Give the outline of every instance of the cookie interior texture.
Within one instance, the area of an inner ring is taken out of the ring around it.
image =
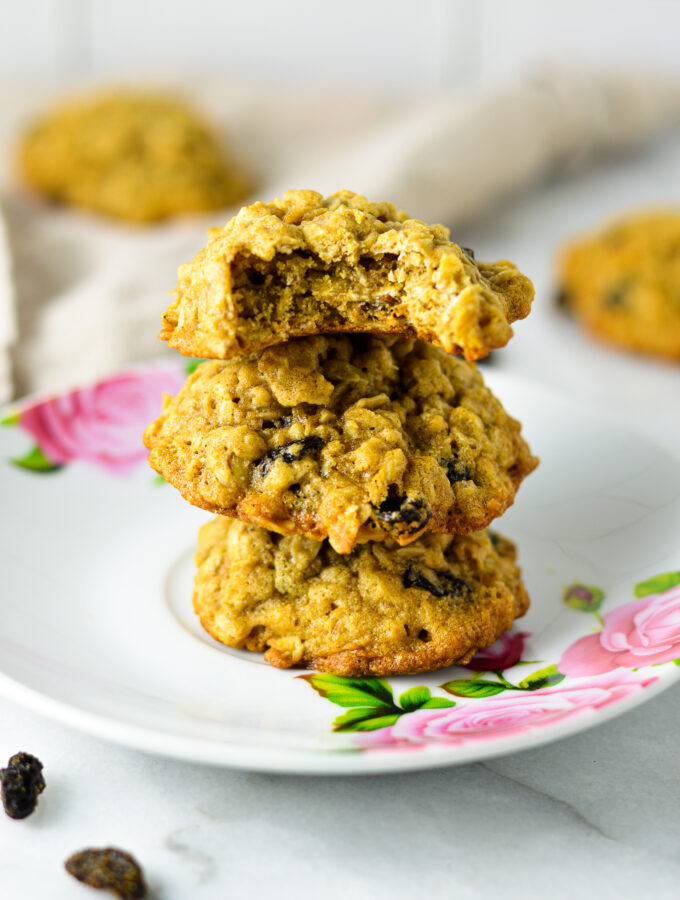
[[[476,367],[420,340],[362,335],[304,337],[229,361],[207,361],[199,366],[176,397],[167,400],[160,417],[145,430],[151,465],[193,505],[246,520],[283,534],[301,533],[317,539],[328,538],[337,552],[348,553],[358,541],[389,538],[405,545],[427,530],[449,533],[480,531],[511,505],[520,482],[538,464],[520,433],[520,424],[509,416],[485,384]]]
[[[160,337],[186,355],[218,359],[263,348],[295,336],[340,332],[395,333],[423,338],[471,360],[486,356],[491,349],[504,346],[512,335],[511,323],[528,315],[534,292],[532,282],[507,260],[490,263],[475,262],[472,252],[451,242],[446,227],[425,224],[397,211],[391,203],[371,203],[362,196],[344,190],[325,199],[314,191],[288,191],[281,200],[244,207],[224,228],[213,229],[208,244],[192,261],[180,268],[176,298],[164,315]]]
[[[596,233],[576,241],[564,249],[561,259],[559,275],[565,304],[591,332],[608,342],[630,349],[680,361],[680,211],[658,211],[637,214],[617,221]]]
[[[319,542],[298,535],[283,537],[240,521],[219,517],[200,528],[193,605],[204,628],[216,639],[232,647],[265,652],[265,659],[276,667],[302,666],[349,676],[417,673],[468,661],[477,650],[489,646],[527,610],[529,601],[516,560],[516,549],[510,541],[487,532],[461,536],[427,535],[404,548],[391,542],[362,544],[349,555],[336,554],[327,541]]]
[[[184,102],[171,96],[131,92],[114,92],[84,98],[60,106],[37,121],[24,138],[19,153],[19,166],[27,182],[54,201],[84,207],[112,217],[132,222],[153,222],[181,213],[223,208],[243,199],[249,188],[248,179],[210,130]]]

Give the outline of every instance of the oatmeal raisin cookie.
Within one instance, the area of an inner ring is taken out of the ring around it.
[[[345,190],[326,198],[313,191],[288,191],[281,200],[246,206],[225,227],[212,230],[208,245],[180,269],[176,297],[164,315],[160,337],[185,355],[221,359],[263,348],[297,336],[341,332],[393,333],[420,337],[473,361],[506,344],[512,335],[511,322],[528,316],[534,292],[532,282],[507,260],[490,263],[476,262],[472,252],[450,241],[446,227],[426,224],[397,211],[391,203],[372,203],[362,196]]]
[[[627,349],[680,361],[680,212],[668,210],[636,214],[614,222],[592,235],[586,236],[566,247],[561,257],[559,276],[564,304],[588,330],[601,339]]]
[[[27,182],[51,200],[88,209],[118,219],[136,223],[155,222],[178,214],[223,208],[243,199],[249,187],[245,174],[219,145],[215,136],[187,105],[171,96],[121,91],[83,98],[60,106],[37,121],[24,138],[19,152],[19,166]]]
[[[405,545],[424,532],[465,533],[481,530],[511,505],[521,481],[538,464],[520,433],[520,424],[508,415],[472,365],[420,340],[366,335],[339,335],[302,338],[228,361],[206,361],[199,366],[176,397],[168,398],[160,417],[145,430],[151,465],[195,506],[246,520],[282,534],[300,533],[319,540],[327,537],[337,552],[348,553],[358,541],[388,538]]]
[[[265,652],[265,659],[276,667],[302,666],[346,676],[381,675],[422,672],[469,661],[476,651],[490,645],[527,610],[529,602],[512,542],[486,532],[463,536],[427,535],[403,548],[392,542],[362,544],[347,556],[336,553],[327,541],[318,542],[299,535],[283,537],[240,521],[219,517],[203,526],[199,534],[193,606],[205,629],[217,640],[232,647]]]

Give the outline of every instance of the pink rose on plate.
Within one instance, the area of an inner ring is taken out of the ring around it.
[[[680,585],[660,593],[652,594],[633,601],[611,611],[605,616],[602,630],[582,638],[569,646],[563,655],[558,667],[560,672],[568,676],[587,676],[610,672],[619,668],[637,668],[670,661],[680,657]]]
[[[509,691],[495,697],[467,703],[457,703],[456,707],[440,709],[422,709],[401,716],[393,726],[357,736],[363,745],[412,744],[439,742],[454,744],[518,735],[530,729],[564,721],[586,710],[600,709],[618,701],[656,681],[655,676],[644,679],[634,678],[628,673],[622,673],[619,678],[596,679],[586,684],[565,684],[532,692],[516,693]]]
[[[464,667],[477,672],[486,671],[498,671],[511,668],[521,660],[524,649],[524,643],[531,633],[506,631],[492,646],[475,654],[471,661]]]
[[[148,456],[142,442],[142,431],[161,411],[163,392],[173,393],[179,390],[184,380],[179,365],[160,367],[152,367],[123,373],[89,387],[34,403],[21,410],[18,424],[32,435],[45,457],[55,464],[63,464],[78,460],[86,461],[118,475],[125,475]]]

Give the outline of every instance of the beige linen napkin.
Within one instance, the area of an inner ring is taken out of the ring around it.
[[[17,335],[15,312],[15,297],[11,274],[11,260],[6,228],[4,220],[0,213],[0,402],[4,402],[12,396],[12,362],[10,352],[16,341]]]
[[[200,99],[229,133],[236,148],[261,178],[257,198],[270,199],[290,188],[314,188],[326,194],[345,187],[379,200],[388,199],[418,218],[453,225],[484,210],[507,194],[599,155],[627,148],[680,119],[680,84],[639,76],[548,71],[502,89],[465,98],[439,97],[400,105],[377,98],[346,98],[277,94],[234,86],[200,91]],[[160,315],[175,284],[176,268],[204,245],[207,225],[222,224],[233,210],[150,228],[134,228],[110,223],[78,211],[51,208],[23,194],[6,165],[1,192],[13,262],[12,269],[0,231],[0,399],[36,390],[56,390],[109,372],[126,362],[159,354],[164,347],[156,339]],[[16,103],[0,122],[6,160],[19,123],[39,101]]]

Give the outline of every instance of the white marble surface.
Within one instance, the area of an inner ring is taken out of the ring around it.
[[[86,737],[0,699],[0,761],[22,748],[43,758],[48,787],[34,816],[20,823],[0,816],[0,898],[12,900],[71,900],[96,896],[64,875],[61,865],[68,853],[85,845],[114,843],[133,851],[145,866],[155,900],[203,900],[226,897],[250,898],[273,892],[281,900],[306,896],[333,898],[512,898],[676,898],[680,891],[680,687],[673,688],[623,717],[562,742],[492,762],[420,774],[355,778],[302,778],[227,771],[153,758]],[[517,327],[517,338],[493,362],[610,408],[676,450],[680,438],[679,369],[605,351],[584,338],[554,313],[550,298],[552,256],[559,241],[614,210],[640,204],[680,202],[680,134],[656,148],[588,171],[506,204],[496,216],[457,232],[457,239],[476,248],[479,258],[507,255],[535,278],[539,294],[534,315]]]
[[[271,892],[281,899],[315,896],[330,900],[428,897],[437,900],[477,898],[618,898],[677,898],[680,873],[678,786],[680,782],[680,688],[675,688],[620,718],[555,745],[484,763],[419,774],[344,778],[306,778],[232,772],[153,758],[74,733],[3,701],[0,755],[4,758],[20,746],[32,749],[45,760],[48,787],[34,816],[21,822],[0,818],[0,896],[17,900],[84,900],[92,894],[61,873],[62,860],[73,850],[89,844],[115,843],[131,849],[144,864],[156,900],[211,900],[215,898],[256,898]]]

